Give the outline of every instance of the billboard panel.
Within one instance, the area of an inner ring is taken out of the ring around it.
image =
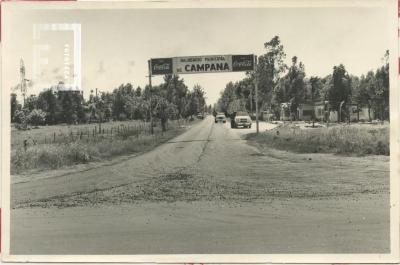
[[[159,75],[172,74],[173,72],[173,67],[172,58],[157,58],[155,59],[151,59],[151,74],[154,75]]]
[[[254,55],[232,55],[232,71],[236,71],[234,72],[241,71],[250,71],[254,70],[254,64],[255,60],[254,59]]]
[[[211,55],[209,56],[201,56],[179,57],[175,57],[173,61],[174,67],[173,65],[174,73],[179,74],[207,73],[226,72],[232,72],[232,55]]]
[[[151,59],[151,65],[152,75],[177,74],[213,73],[226,72],[250,71],[254,71],[254,55],[218,55],[196,56],[181,57],[165,58]]]

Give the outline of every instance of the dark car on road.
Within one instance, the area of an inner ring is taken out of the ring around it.
[[[252,122],[251,118],[247,112],[243,111],[237,111],[239,112],[234,112],[231,116],[231,128],[236,128],[240,127],[247,128],[251,128]]]

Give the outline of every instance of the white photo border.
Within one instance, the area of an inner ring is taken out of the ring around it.
[[[7,62],[2,61],[1,69],[2,82],[1,97],[1,157],[2,219],[1,234],[2,260],[10,262],[122,262],[193,263],[395,263],[399,262],[399,180],[400,170],[399,166],[400,152],[399,144],[400,134],[399,111],[400,95],[398,88],[400,75],[398,62],[399,58],[398,31],[398,4],[396,0],[348,0],[324,0],[248,1],[210,1],[169,1],[163,2],[141,1],[89,1],[69,2],[2,2],[2,12],[16,11],[20,9],[44,9],[48,10],[57,9],[115,9],[160,8],[222,8],[226,7],[235,8],[254,8],[261,7],[268,8],[289,7],[293,8],[334,7],[386,7],[388,11],[387,23],[393,33],[389,46],[390,56],[390,201],[390,254],[245,254],[200,254],[182,255],[178,254],[162,255],[10,255],[10,248],[10,102],[9,97],[10,89],[4,86],[4,66]],[[1,26],[4,26],[4,16],[2,16]],[[2,48],[2,59],[5,52]]]

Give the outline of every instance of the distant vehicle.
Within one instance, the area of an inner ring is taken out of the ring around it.
[[[202,113],[198,113],[197,116],[198,119],[204,119],[204,115]]]
[[[217,115],[215,117],[215,123],[221,122],[226,123],[226,117],[224,113],[217,113]]]
[[[247,112],[241,111],[237,111],[239,112],[234,112],[231,117],[231,128],[236,128],[240,127],[247,128],[251,128],[252,122],[251,118]]]

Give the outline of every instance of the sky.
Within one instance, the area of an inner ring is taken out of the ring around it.
[[[64,75],[64,47],[69,48],[71,67],[73,67],[73,33],[53,32],[41,35],[39,40],[33,40],[33,25],[49,23],[76,23],[81,25],[81,70],[82,88],[86,97],[96,88],[100,91],[111,91],[121,84],[131,82],[135,87],[148,85],[148,74],[147,61],[151,58],[204,55],[233,54],[253,54],[260,55],[264,53],[264,44],[276,35],[281,38],[288,65],[294,55],[304,64],[307,76],[325,76],[332,73],[333,66],[342,63],[350,74],[360,75],[378,67],[382,64],[381,58],[389,47],[390,35],[386,9],[377,7],[354,8],[350,7],[316,7],[312,8],[215,8],[157,9],[127,9],[43,10],[15,9],[4,15],[2,39],[4,67],[3,71],[5,88],[15,87],[20,81],[19,65],[22,57],[26,67],[26,78],[33,79],[33,87],[28,88],[28,93],[36,94],[44,88],[39,85],[45,83],[57,83]],[[205,89],[208,104],[213,104],[218,100],[220,93],[229,81],[237,81],[245,77],[245,73],[220,73],[212,74],[180,75],[191,90],[196,83]],[[48,59],[48,66],[43,66],[39,75],[33,76],[33,51],[36,44],[47,44],[49,49],[41,54]],[[152,85],[156,85],[162,82],[162,76],[155,76]]]

